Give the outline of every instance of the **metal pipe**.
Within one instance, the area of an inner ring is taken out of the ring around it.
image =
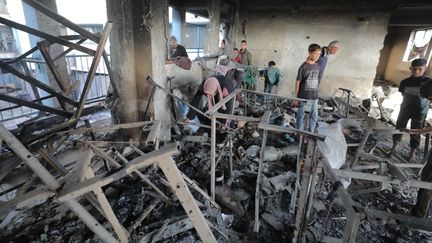
[[[215,181],[216,157],[216,118],[215,116],[211,116],[211,161],[211,197],[214,202],[215,199]]]

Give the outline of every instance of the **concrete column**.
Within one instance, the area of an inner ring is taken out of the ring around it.
[[[151,55],[152,63],[152,76],[155,81],[159,84],[164,87],[166,86],[165,63],[165,58],[167,55],[167,43],[166,27],[168,23],[168,0],[151,0],[151,10],[153,14],[153,18],[151,24],[150,34],[151,38],[151,45],[152,51]],[[158,89],[154,98],[154,103],[155,119],[163,121],[170,121],[170,117],[169,100],[167,95]],[[165,138],[170,139],[170,136]]]
[[[129,122],[147,119],[145,118],[144,113],[151,98],[151,86],[146,79],[148,75],[156,82],[164,87],[166,83],[165,66],[165,62],[167,54],[168,35],[167,31],[168,23],[168,0],[107,0],[108,19],[114,23],[114,28],[111,35],[111,56],[113,69],[120,92],[120,102],[113,112],[117,114],[118,121],[123,122]],[[154,120],[170,121],[170,110],[168,104],[168,98],[162,91],[157,90],[153,98],[153,103],[148,111],[147,116],[152,116]]]
[[[205,52],[208,55],[216,55],[218,51],[219,45],[219,39],[220,17],[220,0],[210,0],[206,2],[208,3],[207,10],[209,14],[210,25],[208,39],[206,47]]]
[[[41,13],[35,10],[27,4],[23,3],[23,7],[25,19],[28,26],[39,30],[55,36],[58,36],[67,33],[62,33],[62,25]],[[57,83],[48,69],[46,65],[42,64],[37,64],[38,68],[37,67],[35,71],[36,78],[52,87],[54,87],[58,90],[60,90]],[[65,82],[63,82],[63,86],[66,87],[68,86],[68,71],[65,58],[59,58],[55,63],[58,70],[61,76]],[[51,45],[49,49],[51,57],[55,57],[59,54],[64,51],[63,46],[56,44]],[[40,3],[44,5],[51,10],[57,12],[56,0],[41,0]],[[37,42],[41,41],[40,38],[29,34],[30,43],[31,47],[35,47]],[[53,99],[49,99],[42,102],[46,105],[53,106],[59,106]],[[40,52],[33,53],[33,58],[44,60]],[[40,96],[46,96],[49,94],[44,91],[40,91]]]
[[[240,43],[239,42],[241,41],[238,36],[238,33],[240,29],[240,1],[238,0],[234,0],[233,5],[234,3],[234,10],[230,25],[229,26],[229,30],[228,37],[230,41],[233,48],[235,47],[239,48]]]
[[[136,5],[136,9],[141,9],[143,10],[139,15],[135,15],[134,21],[140,21],[135,24],[138,28],[136,31],[135,41],[136,57],[135,59],[137,67],[137,81],[140,118],[143,119],[142,113],[144,113],[151,90],[145,78],[149,76],[158,84],[163,87],[166,87],[166,78],[165,61],[167,56],[168,42],[168,9],[169,5],[167,0],[143,0],[141,8]],[[162,91],[157,88],[153,98],[153,105],[150,111],[154,119],[169,123],[170,119],[169,97]],[[162,128],[161,140],[171,140],[169,128]]]
[[[106,0],[107,12],[107,19],[113,23],[113,27],[110,36],[111,60],[111,64],[115,81],[118,88],[120,97],[118,103],[112,111],[115,122],[120,123],[134,122],[138,121],[137,85],[136,80],[134,34],[132,12],[133,8],[131,0]],[[145,82],[143,79],[141,82]]]

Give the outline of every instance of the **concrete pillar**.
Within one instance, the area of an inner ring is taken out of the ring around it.
[[[153,18],[151,24],[150,34],[151,38],[151,55],[152,71],[151,75],[158,84],[164,87],[166,86],[165,63],[165,58],[167,55],[167,45],[168,43],[166,33],[166,28],[168,24],[168,0],[151,0],[151,11],[153,14]],[[156,120],[166,121],[170,121],[170,117],[169,100],[167,95],[158,89],[154,98],[154,114]],[[170,136],[165,138],[170,140]]]
[[[111,64],[115,82],[119,91],[119,99],[116,107],[112,110],[114,121],[118,123],[138,122],[138,114],[137,91],[135,61],[134,34],[132,10],[133,10],[132,1],[128,0],[106,0],[107,12],[107,19],[113,23],[113,27],[110,36],[110,42]],[[143,79],[141,82],[145,82]]]
[[[148,75],[156,82],[164,87],[166,83],[165,68],[165,62],[167,54],[168,35],[167,31],[168,23],[168,0],[107,0],[108,19],[113,22],[114,26],[111,36],[111,55],[113,71],[120,91],[120,102],[113,112],[117,114],[118,122],[131,122],[145,119],[144,114],[148,103],[151,98],[151,86],[146,79]],[[168,98],[162,91],[157,90],[153,98],[153,104],[150,108],[147,115],[152,115],[155,120],[170,121],[170,110],[168,104]]]
[[[235,47],[239,48],[240,42],[241,41],[238,36],[238,33],[240,29],[240,1],[238,0],[234,0],[233,5],[234,3],[234,10],[230,25],[229,26],[229,30],[228,37],[233,48]]]
[[[210,25],[208,39],[205,51],[205,54],[210,55],[216,55],[218,51],[219,45],[219,39],[220,17],[220,0],[210,0],[208,1],[207,2],[207,10],[209,14]]]
[[[134,17],[133,21],[134,29],[135,57],[136,69],[137,91],[139,118],[141,120],[145,119],[144,113],[151,94],[151,87],[146,80],[148,75],[157,83],[164,87],[166,82],[165,69],[165,61],[167,56],[168,40],[168,3],[164,0],[142,0],[140,1],[132,1],[134,5]],[[148,111],[155,120],[169,121],[170,113],[168,106],[167,97],[158,89],[153,98],[153,103]]]
[[[61,24],[55,21],[43,14],[35,10],[27,4],[23,3],[23,7],[25,19],[28,26],[55,36],[63,35],[62,30]],[[45,83],[60,90],[56,81],[53,77],[47,66],[43,64],[37,64],[37,67],[35,71],[36,78]],[[56,66],[63,80],[63,86],[68,87],[68,71],[65,58],[61,58],[55,61]],[[49,47],[50,57],[55,57],[64,51],[63,46],[56,44]],[[56,0],[40,0],[39,2],[51,10],[57,12]],[[42,40],[38,37],[29,34],[30,43],[31,47],[35,47],[37,42]],[[59,105],[51,99],[43,101],[44,105],[55,106]],[[40,52],[35,52],[32,57],[37,59],[44,60]],[[44,91],[40,91],[41,97],[49,95]]]

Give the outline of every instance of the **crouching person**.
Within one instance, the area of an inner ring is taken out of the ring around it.
[[[265,80],[264,92],[268,93],[272,93],[273,86],[276,86],[276,90],[277,88],[277,87],[283,77],[279,69],[279,68],[276,67],[276,63],[274,61],[270,61],[268,64],[268,68],[267,68],[264,76]],[[268,96],[265,96],[265,101],[268,101]]]
[[[228,77],[220,75],[210,77],[203,82],[202,82],[197,91],[192,101],[191,105],[196,108],[204,112],[211,108],[220,101],[234,91],[234,86],[232,81]],[[208,124],[209,120],[204,117],[198,118],[199,114],[196,110],[190,109],[187,115],[186,122],[194,124],[204,123]],[[231,114],[233,107],[233,99],[230,100],[217,111],[226,114]],[[200,106],[201,100],[204,96],[208,104]],[[227,128],[229,121],[224,121]]]

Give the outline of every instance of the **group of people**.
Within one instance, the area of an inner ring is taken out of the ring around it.
[[[415,159],[416,151],[420,144],[420,134],[432,132],[432,127],[423,128],[424,124],[429,108],[429,102],[432,101],[432,79],[425,74],[427,67],[427,60],[422,58],[412,60],[410,68],[411,75],[400,82],[399,90],[402,94],[403,98],[395,128],[411,134],[410,143],[411,148],[409,158],[411,160]],[[310,125],[310,131],[314,131],[318,117],[318,88],[322,78],[328,60],[328,56],[336,53],[340,47],[338,42],[331,42],[328,47],[321,48],[318,44],[311,44],[309,47],[309,55],[307,61],[300,66],[298,71],[296,85],[296,93],[298,98],[309,100],[311,102]],[[418,217],[424,218],[429,215],[429,209],[432,198],[432,191],[421,188],[418,193],[416,204],[411,210],[411,214]],[[425,165],[421,171],[421,181],[432,182],[432,154],[430,154]],[[303,129],[304,115],[304,101],[299,106],[296,119],[296,125],[298,129]],[[389,154],[394,153],[401,139],[402,134],[393,134],[393,146]],[[407,123],[411,119],[411,129],[406,129]]]
[[[246,40],[242,40],[240,43],[240,50],[237,48],[232,48],[232,52],[230,47],[225,39],[224,38],[221,42],[218,54],[220,56],[225,55],[230,59],[231,59],[235,62],[246,66],[251,65],[252,65],[252,53],[247,49],[248,45]]]
[[[412,61],[410,66],[411,76],[401,81],[399,89],[403,96],[403,100],[397,121],[396,128],[411,134],[410,144],[411,150],[410,155],[410,159],[414,159],[416,151],[420,144],[420,134],[432,132],[432,127],[423,128],[426,116],[429,109],[429,101],[432,101],[432,79],[425,75],[427,67],[427,60],[420,58]],[[315,130],[318,118],[318,93],[320,84],[326,68],[329,56],[336,54],[341,47],[340,41],[331,41],[328,46],[321,47],[319,44],[311,44],[308,48],[308,55],[306,61],[299,66],[295,84],[295,93],[296,97],[308,101],[294,102],[294,105],[298,106],[298,111],[296,117],[296,127],[299,129],[306,129],[303,127],[306,103],[310,103],[309,131],[314,132]],[[200,86],[192,102],[193,106],[198,108],[202,97],[206,97],[208,110],[229,94],[234,91],[235,86],[230,78],[222,75],[217,75],[204,80]],[[432,199],[432,190],[420,189],[418,193],[417,203],[410,212],[414,215],[423,218],[428,216],[429,206]],[[278,84],[279,80],[282,76],[274,61],[269,61],[265,79],[265,92],[271,92],[272,86]],[[247,49],[247,43],[244,39],[241,43],[241,48],[238,54],[234,53],[233,57],[234,61],[250,65],[252,61],[252,55]],[[432,182],[432,155],[430,155],[421,173],[421,181]],[[227,104],[220,108],[219,112],[226,113],[231,113],[233,109],[232,102],[228,102]],[[401,138],[401,134],[395,134],[393,137],[394,144],[389,155],[395,151]],[[187,115],[188,122],[197,118],[197,114],[194,110],[190,110]],[[411,129],[405,129],[406,125],[409,120],[411,120]],[[228,121],[224,126],[229,126]],[[239,51],[234,48],[234,52]]]
[[[313,132],[315,128],[318,117],[318,93],[319,87],[329,56],[337,53],[341,46],[340,41],[331,41],[327,47],[322,47],[317,44],[310,44],[308,51],[309,54],[306,61],[299,67],[296,80],[295,91],[297,97],[302,99],[309,100],[311,104],[311,110],[309,126],[309,130]],[[233,81],[222,75],[216,75],[205,80],[200,86],[191,104],[195,107],[199,107],[199,102],[203,96],[207,98],[208,107],[210,107],[234,91]],[[280,71],[276,66],[275,61],[269,61],[265,76],[265,92],[271,93],[272,88],[280,82],[282,75]],[[247,49],[247,44],[246,40],[242,40],[239,56],[234,55],[233,59],[237,58],[243,63],[251,64],[252,59],[252,55]],[[296,127],[303,130],[304,117],[306,101],[298,102],[297,122]],[[226,106],[222,107],[220,112],[231,112],[233,108],[229,102]],[[197,112],[190,110],[187,116],[189,121],[194,120]],[[223,40],[220,53],[224,53],[223,48],[225,48],[225,43]]]
[[[325,70],[329,56],[337,53],[341,46],[340,42],[335,40],[335,41],[330,42],[328,46],[322,47],[317,44],[311,44],[308,49],[308,58],[298,69],[295,87],[295,91],[296,97],[310,101],[311,107],[310,113],[309,128],[310,131],[314,132],[318,118],[318,94],[319,86]],[[274,86],[277,86],[283,77],[280,71],[276,66],[275,61],[270,61],[264,76],[265,81],[264,86],[264,92],[271,93]],[[252,54],[247,49],[247,41],[242,39],[240,47],[241,47],[240,51],[234,47],[234,55],[233,60],[241,64],[248,65],[252,65]],[[299,129],[303,129],[306,101],[297,102],[298,107],[296,127]],[[225,41],[223,40],[220,48],[225,49]]]

